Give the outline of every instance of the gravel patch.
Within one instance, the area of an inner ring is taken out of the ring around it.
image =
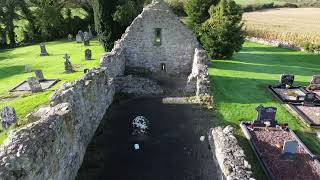
[[[317,168],[315,161],[313,161],[308,153],[304,149],[299,143],[297,151],[297,156],[296,160],[292,161],[280,160],[279,157],[282,151],[282,146],[286,140],[291,140],[295,139],[290,133],[289,131],[285,131],[277,130],[268,131],[261,129],[253,131],[250,131],[253,141],[256,145],[259,153],[262,159],[266,164],[269,168],[272,173],[277,180],[297,179],[310,180],[316,179],[320,179],[320,168]]]

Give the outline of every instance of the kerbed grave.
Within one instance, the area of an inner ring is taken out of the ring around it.
[[[293,86],[294,80],[294,75],[281,75],[280,80],[280,84],[276,86],[269,86],[268,88],[271,93],[282,103],[286,103],[284,106],[294,115],[300,119],[310,127],[319,128],[320,126],[320,100],[318,95],[314,91],[319,90],[315,87],[320,87],[320,77],[314,75],[309,87],[304,88],[297,86],[298,87]]]
[[[280,124],[273,118],[269,119],[266,117],[275,117],[276,111],[275,108],[259,106],[261,107],[257,109],[265,108],[265,111],[258,111],[258,117],[263,117],[252,122],[241,122],[240,125],[246,137],[249,141],[263,168],[270,179],[278,179],[282,180],[289,179],[320,179],[320,164],[315,155],[313,155],[310,151],[296,135],[293,131],[289,129],[287,124]],[[266,112],[271,109],[275,111]]]

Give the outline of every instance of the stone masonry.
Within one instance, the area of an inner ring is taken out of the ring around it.
[[[143,95],[160,95],[163,91],[162,87],[150,78],[124,74],[126,68],[144,68],[153,73],[159,73],[171,76],[185,76],[185,85],[189,95],[205,96],[209,94],[209,87],[206,55],[200,46],[192,32],[185,27],[163,2],[155,0],[133,21],[120,40],[116,42],[112,51],[105,54],[101,60],[101,68],[90,70],[76,81],[63,84],[53,95],[50,101],[50,106],[41,108],[27,117],[31,123],[19,129],[14,130],[0,147],[0,179],[20,179],[41,180],[46,179],[69,180],[74,179],[81,164],[87,147],[106,111],[111,104],[115,93],[122,92]]]
[[[115,70],[119,70],[125,68],[145,68],[157,76],[158,74],[172,76],[185,76],[186,92],[191,95],[205,96],[209,94],[208,82],[207,66],[206,66],[208,59],[201,47],[195,36],[163,2],[159,0],[155,0],[150,5],[146,7],[140,15],[138,15],[123,35],[121,39],[116,42],[114,47],[111,52],[105,54],[101,60],[101,66]],[[193,76],[192,80],[188,82],[188,75]],[[116,67],[109,67],[115,65],[114,61],[117,61]],[[112,75],[116,72],[108,72]],[[197,55],[202,55],[199,59]],[[196,56],[194,52],[198,52]]]
[[[217,127],[211,130],[212,139],[210,144],[220,167],[227,180],[239,180],[237,179],[246,180],[254,180],[252,171],[251,170],[251,166],[247,160],[245,159],[245,155],[243,149],[238,145],[238,141],[234,135],[234,129],[230,126],[224,128],[220,127]]]

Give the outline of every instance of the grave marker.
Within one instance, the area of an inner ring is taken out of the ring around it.
[[[9,127],[17,122],[17,118],[15,109],[12,107],[11,107],[8,106],[3,108],[0,114],[1,122],[2,122],[2,126],[4,129],[8,129]]]
[[[70,59],[70,56],[67,54],[66,53],[64,57],[65,61],[64,63],[65,69],[65,73],[70,73],[74,72],[71,62],[69,59]]]
[[[85,60],[91,60],[92,58],[92,51],[90,49],[86,49],[85,52]]]
[[[320,90],[320,75],[314,75],[312,78],[312,79],[308,88],[311,90]]]
[[[281,88],[288,88],[292,87],[292,84],[293,86],[295,76],[291,74],[282,74],[280,77],[280,84]]]
[[[90,38],[88,32],[85,32],[84,35],[84,45],[86,46],[90,46]]]
[[[45,80],[42,70],[35,70],[35,74],[37,79],[40,81]]]
[[[31,90],[32,93],[42,92],[43,90],[40,83],[38,79],[34,77],[29,77],[27,81]]]
[[[76,42],[78,43],[82,43],[83,42],[81,37],[78,33],[76,36]]]
[[[45,43],[40,43],[40,47],[41,53],[40,51],[40,56],[48,56],[48,53],[46,49]]]
[[[298,143],[296,140],[287,140],[289,141],[285,141],[284,144],[281,155],[280,154],[280,159],[287,160],[294,160],[296,159],[296,155],[297,151]]]
[[[30,65],[25,65],[25,72],[28,73],[32,71],[32,69]]]
[[[268,126],[275,124],[276,124],[276,120],[275,120],[277,109],[276,107],[264,107],[261,105],[256,108],[256,109],[258,113],[258,116],[255,122],[256,122],[260,123],[265,124],[265,122],[270,122],[270,125]]]
[[[68,34],[68,40],[71,41],[73,40],[73,35],[72,34]]]
[[[89,30],[88,34],[89,32],[89,38],[92,39],[93,37],[93,35],[90,24],[88,27],[88,32]]]

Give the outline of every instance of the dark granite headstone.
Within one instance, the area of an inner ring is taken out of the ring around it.
[[[133,136],[140,137],[138,136],[143,137],[143,136],[148,134],[150,129],[150,124],[149,120],[142,116],[137,116],[132,122],[133,129],[132,134]]]
[[[256,120],[254,121],[256,122],[264,124],[266,122],[270,122],[271,124],[271,125],[275,123],[276,123],[275,117],[276,117],[277,108],[275,107],[264,107],[261,105],[256,108],[256,109],[258,113],[258,116]]]
[[[40,81],[45,80],[42,70],[35,70],[35,74],[37,79]]]
[[[296,159],[296,155],[297,151],[298,143],[296,140],[288,140],[290,141],[285,141],[284,144],[281,155],[280,154],[280,159],[285,160],[294,160]]]
[[[308,92],[304,97],[304,105],[307,106],[316,106],[320,105],[320,101],[317,97],[316,93],[310,92]]]
[[[280,85],[282,88],[291,87],[292,87],[292,84],[293,86],[295,76],[290,74],[282,74],[280,77]]]
[[[40,83],[38,79],[34,77],[29,77],[27,81],[31,90],[32,93],[42,92],[43,90]]]
[[[91,60],[92,58],[92,51],[90,49],[86,49],[85,52],[85,60]]]
[[[48,53],[46,49],[45,43],[40,43],[40,47],[41,53],[40,51],[40,56],[48,56]]]
[[[17,118],[15,109],[12,107],[11,107],[8,106],[3,108],[0,114],[1,122],[2,122],[2,126],[4,129],[8,129],[9,127],[17,122]]]
[[[64,57],[65,61],[64,63],[65,69],[65,73],[70,73],[74,72],[70,59],[70,56],[67,54],[66,53]]]

